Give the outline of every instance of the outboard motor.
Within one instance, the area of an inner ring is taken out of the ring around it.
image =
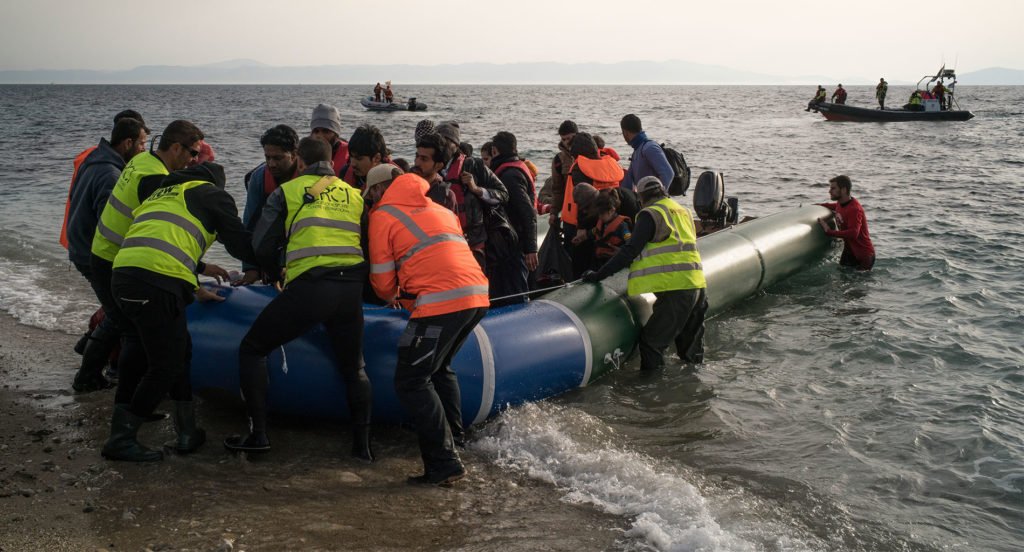
[[[705,171],[698,177],[693,197],[694,209],[704,228],[709,229],[717,229],[736,224],[739,218],[737,197],[726,197],[724,187],[724,176],[720,172]]]

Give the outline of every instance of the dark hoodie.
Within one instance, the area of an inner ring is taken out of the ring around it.
[[[184,195],[186,206],[190,213],[199,220],[207,231],[217,233],[217,240],[224,244],[225,248],[230,255],[244,262],[255,264],[256,260],[251,243],[251,234],[241,222],[234,200],[224,189],[226,180],[223,167],[210,161],[188,168],[175,171],[164,177],[159,187],[172,186],[194,181],[210,182],[215,186],[201,186],[187,190]],[[169,292],[181,295],[187,303],[191,301],[194,287],[180,279],[159,274],[137,267],[118,268],[115,272],[127,274]],[[197,265],[197,272],[201,273],[207,265],[200,261]]]
[[[92,242],[100,216],[116,183],[126,163],[119,153],[115,151],[106,139],[101,139],[97,148],[87,156],[79,169],[75,183],[73,183],[69,207],[67,230],[69,260],[75,264],[89,265]]]

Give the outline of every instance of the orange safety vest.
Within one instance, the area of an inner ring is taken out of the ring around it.
[[[68,249],[69,245],[67,237],[67,226],[69,217],[70,203],[74,186],[77,178],[78,172],[88,155],[98,148],[96,145],[81,152],[73,161],[73,173],[69,188],[68,196],[66,201],[64,217],[60,233],[59,240],[64,249]]]
[[[427,198],[428,183],[416,174],[405,174],[396,178],[370,213],[369,240],[371,271],[370,280],[375,293],[388,302],[397,297],[402,306],[411,311],[411,318],[436,316],[473,308],[489,307],[489,283],[467,243],[457,219],[452,212]]]
[[[596,227],[595,256],[599,258],[607,258],[615,255],[619,249],[625,242],[621,236],[617,234],[619,227],[625,222],[629,220],[625,215],[619,215],[607,224],[599,219]]]
[[[598,190],[617,187],[625,172],[611,156],[603,156],[598,159],[591,159],[584,156],[578,156],[575,161],[574,167],[578,166],[585,175],[592,179],[592,185]],[[567,224],[578,225],[578,208],[573,198],[573,189],[574,185],[570,169],[570,173],[567,178],[561,214],[561,219]]]

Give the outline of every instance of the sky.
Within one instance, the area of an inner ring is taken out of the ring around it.
[[[270,65],[408,64],[429,65],[475,62],[599,62],[681,60],[767,74],[792,76],[821,74],[870,78],[881,75],[912,80],[945,64],[961,73],[992,67],[1024,69],[1024,41],[1019,28],[1024,18],[1024,0],[930,0],[923,2],[864,0],[844,2],[797,0],[677,0],[587,1],[571,0],[449,1],[397,0],[365,2],[342,0],[185,0],[154,2],[127,2],[119,0],[0,0],[0,69],[76,69],[123,70],[142,65],[201,65],[246,58]]]

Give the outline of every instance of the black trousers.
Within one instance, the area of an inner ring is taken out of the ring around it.
[[[131,327],[125,333],[119,364],[120,377],[115,399],[115,403],[126,403],[133,414],[144,417],[150,415],[168,393],[174,401],[192,401],[190,378],[191,341],[188,331],[186,315],[187,299],[150,284],[139,278],[115,271],[112,280],[112,290],[120,310],[129,321]]]
[[[127,322],[113,298],[110,288],[110,269],[108,263],[105,280],[101,290],[97,291],[97,283],[94,283],[94,274],[91,263],[73,263],[75,267],[88,282],[99,300],[104,311],[104,316],[102,320],[89,334],[89,341],[84,352],[80,372],[84,374],[101,374],[112,352],[121,340],[122,331],[114,319],[120,319],[123,325]],[[113,316],[106,313],[114,311]],[[106,298],[100,299],[101,294]]]
[[[461,462],[455,450],[453,434],[460,437],[463,432],[460,391],[456,377],[451,368],[451,360],[486,313],[487,308],[474,308],[441,315],[411,319],[399,342],[398,359],[394,383],[398,398],[413,420],[426,473],[445,470]]]
[[[301,278],[290,283],[286,289],[266,306],[243,339],[239,349],[240,383],[254,432],[265,433],[267,416],[266,399],[269,384],[266,357],[272,351],[308,332],[315,324],[324,324],[339,369],[346,384],[347,399],[353,424],[370,424],[371,384],[365,372],[362,351],[363,323],[362,280],[340,280],[325,276],[317,278]]]
[[[655,293],[656,298],[652,315],[641,331],[639,347],[641,356],[641,370],[659,369],[664,366],[664,352],[670,344],[674,343],[679,356],[684,362],[697,364],[703,362],[704,348],[704,320],[708,307],[708,303],[705,288],[699,289],[675,290]]]

